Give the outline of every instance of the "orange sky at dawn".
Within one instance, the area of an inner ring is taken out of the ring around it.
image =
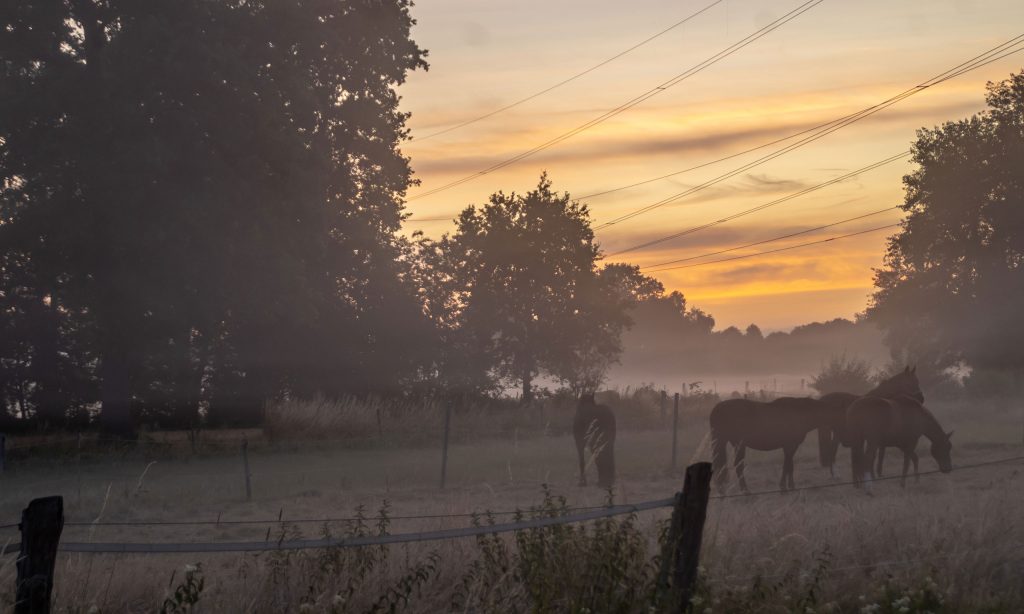
[[[713,0],[557,0],[421,0],[411,9],[418,22],[412,37],[429,52],[430,71],[415,73],[399,90],[414,138],[402,146],[423,185],[411,190],[406,229],[437,237],[453,228],[450,218],[468,204],[480,204],[494,191],[527,191],[545,169],[558,189],[579,196],[605,191],[715,160],[849,114],[878,103],[1024,32],[1024,3],[1017,0],[828,0],[704,71],[605,122],[518,163],[433,195],[416,196],[516,155],[593,119],[706,59],[802,4],[804,0],[725,0],[684,25],[573,82],[501,114],[433,138],[416,139],[521,99],[605,60],[710,4]],[[918,128],[965,117],[983,108],[985,81],[1002,79],[1024,67],[1023,52],[934,87],[862,121],[698,193],[596,233],[606,254],[718,219],[835,178],[908,149]],[[749,259],[659,272],[654,276],[715,317],[719,328],[756,322],[766,330],[786,329],[809,321],[852,316],[864,308],[889,230]],[[797,232],[900,204],[902,197],[901,178],[912,166],[902,157],[895,162],[743,218],[609,259],[648,266]],[[787,144],[783,143],[674,177],[585,200],[590,206],[595,226],[719,176]],[[878,227],[900,220],[895,210],[831,228],[683,264],[753,253]]]

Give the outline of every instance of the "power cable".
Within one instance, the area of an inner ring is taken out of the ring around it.
[[[721,3],[725,0],[715,0],[715,1],[655,34],[612,56],[553,85],[487,113],[461,122],[447,128],[436,131],[415,139],[416,142],[421,142],[462,128],[471,125],[509,110],[561,87],[586,75],[618,59],[647,44],[681,26]]]
[[[723,50],[663,83],[583,124],[571,130],[519,154],[459,179],[426,191],[409,198],[409,201],[420,199],[452,188],[513,164],[560,143],[609,119],[653,97],[699,73],[768,34],[815,7],[825,0],[809,0],[800,6]]]

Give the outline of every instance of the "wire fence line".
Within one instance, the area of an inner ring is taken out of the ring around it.
[[[84,543],[60,542],[58,551],[84,553],[214,553],[268,551],[377,546],[416,542],[445,540],[527,530],[600,519],[671,506],[675,505],[676,497],[628,505],[609,506],[599,510],[506,523],[497,523],[478,526],[386,535],[269,541],[228,542],[141,543],[109,542]],[[20,543],[0,548],[0,555],[20,549]]]
[[[673,506],[676,501],[675,497],[627,505],[611,505],[585,511],[515,522],[495,523],[479,526],[384,535],[337,538],[329,536],[317,539],[271,540],[239,542],[172,542],[158,543],[102,542],[89,543],[63,542],[58,546],[61,552],[94,553],[136,553],[140,554],[161,553],[216,553],[274,551],[345,547],[383,546],[394,544],[444,540],[520,531],[606,518]],[[775,490],[715,495],[710,499],[731,499],[771,494],[825,489],[853,485],[852,481],[802,487],[788,491]],[[1024,460],[1024,455],[961,466],[957,469],[965,470]],[[11,544],[0,547],[0,555],[20,551],[20,544]],[[465,513],[419,516],[433,518],[447,518],[464,517]],[[903,476],[888,476],[873,480],[880,481],[895,479]],[[923,476],[934,476],[941,471],[930,471],[919,474]],[[157,523],[138,523],[157,526],[172,523],[161,522]],[[514,512],[519,514],[538,513],[538,510]],[[491,516],[496,514],[474,514],[477,518]],[[287,520],[272,521],[287,524]],[[18,525],[4,525],[5,529]],[[83,526],[93,523],[76,523]]]
[[[97,522],[79,521],[65,522],[63,526],[101,527],[106,526],[188,526],[322,524],[345,522],[375,522],[385,520],[422,520],[467,518],[535,513],[538,510],[510,510],[438,514],[358,516],[292,519],[280,517],[271,519],[233,520],[217,519],[213,520],[159,521],[134,520]],[[857,485],[853,480],[810,485],[787,490],[777,489],[746,492],[726,493],[710,496],[711,500],[744,498],[775,494],[784,494]],[[656,508],[649,506],[653,503],[662,503],[670,499],[635,504],[582,506],[561,508],[568,513],[587,513],[596,511],[623,510],[635,509],[639,511]],[[1024,455],[957,466],[954,468],[960,471],[1020,461],[1024,461]],[[903,475],[892,475],[869,479],[865,483],[903,479]],[[941,474],[939,469],[916,474],[925,477]],[[18,528],[18,523],[0,524],[0,529]],[[571,515],[559,517],[565,522],[576,522]],[[619,511],[609,514],[614,515],[627,512]]]

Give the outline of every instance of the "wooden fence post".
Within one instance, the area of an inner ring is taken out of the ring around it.
[[[23,511],[19,528],[22,534],[20,554],[16,564],[17,575],[14,614],[48,614],[51,610],[51,597],[54,581],[54,574],[56,554],[64,522],[63,511],[63,499],[59,495],[32,500]]]
[[[248,442],[247,437],[243,437],[241,449],[243,458],[246,496],[247,500],[251,500],[252,493],[251,488],[251,476],[248,455]]]
[[[451,404],[446,404],[442,453],[442,460],[440,482],[440,489],[444,489],[446,485],[446,477],[448,454],[449,435],[451,412]]]
[[[0,473],[3,473],[5,468],[5,446],[6,438],[4,434],[0,433]]]
[[[687,467],[682,493],[677,494],[666,543],[663,548],[658,581],[658,595],[665,606],[664,611],[686,613],[693,595],[698,575],[699,558],[709,496],[712,467],[709,462],[698,462]]]
[[[677,450],[678,428],[679,393],[675,393],[674,398],[673,418],[672,437],[672,450],[670,471],[675,471],[677,462]]]
[[[663,389],[660,396],[660,417],[662,429],[664,426],[666,421],[667,403],[667,392]]]

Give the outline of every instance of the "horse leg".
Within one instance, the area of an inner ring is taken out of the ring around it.
[[[579,471],[580,476],[579,481],[580,486],[587,486],[585,467],[585,449],[586,445],[585,438],[576,432],[575,437],[578,455]]]
[[[724,492],[728,482],[729,478],[727,463],[727,443],[726,439],[712,432],[713,470],[716,486],[720,492]]]
[[[835,466],[838,454],[839,448],[841,442],[837,433],[833,432],[832,439],[830,446],[830,477],[835,478]]]
[[[851,468],[853,485],[857,488],[862,487],[862,477],[861,466],[863,462],[863,441],[855,441],[851,442],[850,451],[851,449]]]
[[[901,480],[900,485],[905,488],[905,483],[911,460],[910,459],[910,453],[904,451],[903,462],[903,466]]]
[[[782,491],[795,489],[795,484],[793,476],[794,470],[794,458],[796,447],[784,447],[784,454],[783,472],[779,487]]]
[[[915,483],[919,482],[919,478],[918,463],[919,458],[915,450],[910,451],[910,457],[913,464],[915,476]]]
[[[875,460],[879,451],[878,445],[868,440],[865,451],[865,461],[866,476],[873,480],[878,476],[875,473]]]
[[[875,458],[878,450],[878,445],[867,439],[864,453],[862,465],[863,476],[865,481],[865,489],[868,494],[872,494],[872,483],[875,478],[874,469]]]
[[[883,467],[885,452],[885,446],[880,446],[878,450],[877,467],[876,476],[880,478],[883,474]]]
[[[746,445],[741,443],[736,445],[734,453],[734,466],[741,490],[745,493],[749,492],[745,478],[745,457]]]

